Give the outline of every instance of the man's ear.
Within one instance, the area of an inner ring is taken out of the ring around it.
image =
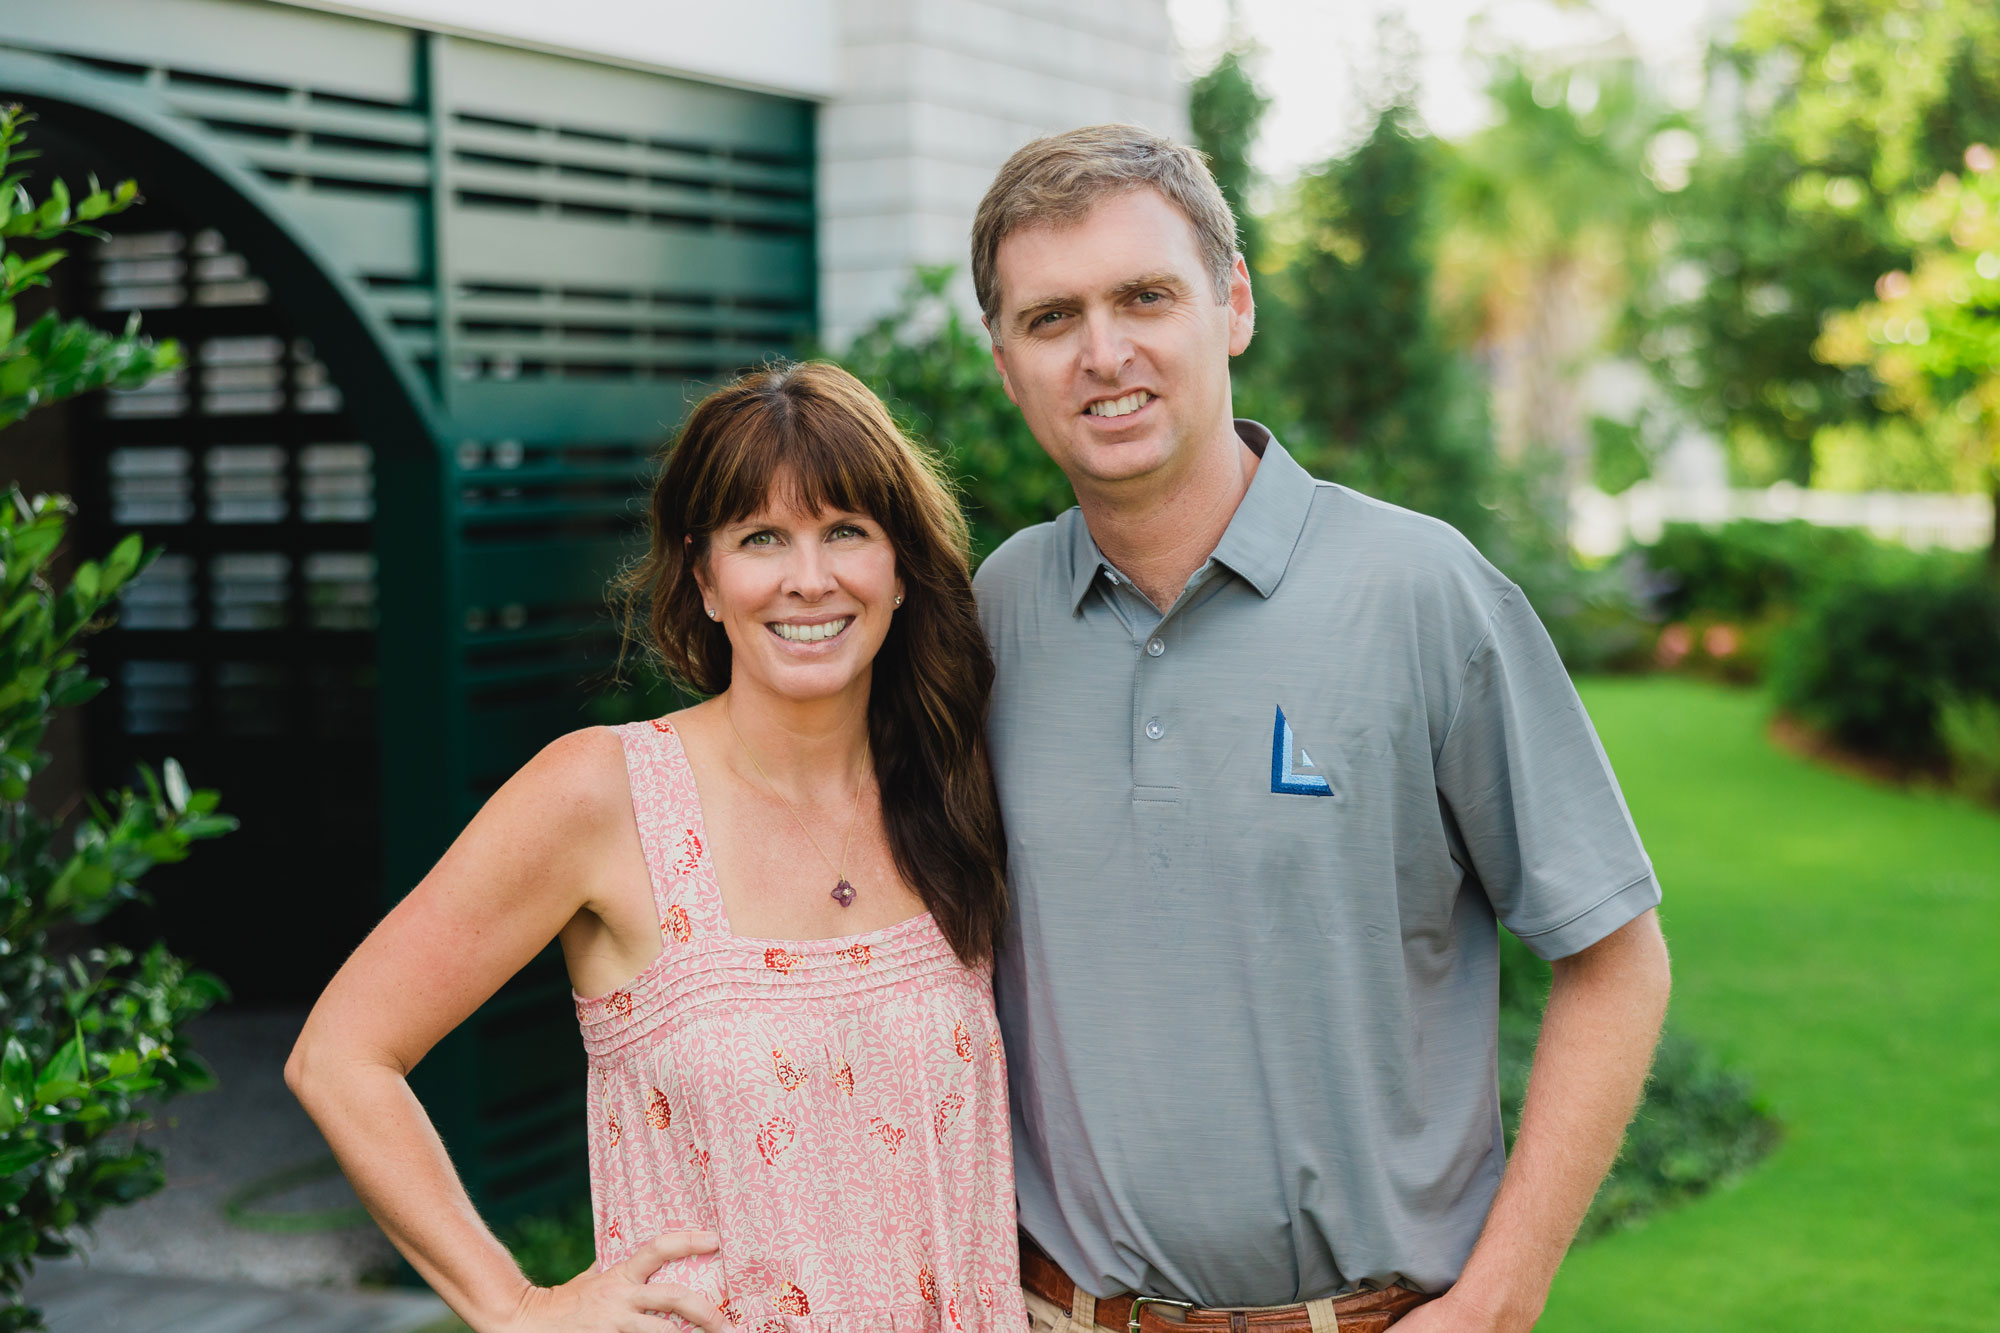
[[[1235,259],[1230,275],[1227,296],[1230,329],[1229,353],[1232,357],[1242,354],[1250,344],[1254,334],[1255,308],[1250,278],[1244,258],[1239,254]]]
[[[1019,401],[1013,389],[1008,375],[1004,352],[1000,342],[993,334],[990,321],[982,316],[982,324],[989,336],[994,364],[1001,378],[1003,389],[1010,402],[1019,407]]]

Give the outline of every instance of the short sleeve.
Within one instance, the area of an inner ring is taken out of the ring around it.
[[[1476,875],[1501,921],[1544,960],[1564,957],[1585,949],[1660,902],[1660,890],[1605,753],[1548,635],[1518,588],[1511,589],[1494,609],[1485,636],[1467,662],[1460,694],[1435,765],[1439,792]]]

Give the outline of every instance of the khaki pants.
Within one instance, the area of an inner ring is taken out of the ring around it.
[[[1028,1316],[1028,1328],[1031,1333],[1061,1333],[1062,1328],[1069,1320],[1070,1312],[1035,1293],[1024,1289],[1023,1294]],[[1076,1333],[1090,1333],[1087,1329]]]

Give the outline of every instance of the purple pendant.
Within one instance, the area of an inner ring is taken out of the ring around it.
[[[831,891],[831,896],[844,908],[850,906],[856,895],[854,886],[842,877]]]

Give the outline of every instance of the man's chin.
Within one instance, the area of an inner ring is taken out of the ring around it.
[[[1166,460],[1166,453],[1158,439],[1149,434],[1128,440],[1094,438],[1078,441],[1071,455],[1075,463],[1075,470],[1096,483],[1110,485],[1140,480],[1159,470]]]

